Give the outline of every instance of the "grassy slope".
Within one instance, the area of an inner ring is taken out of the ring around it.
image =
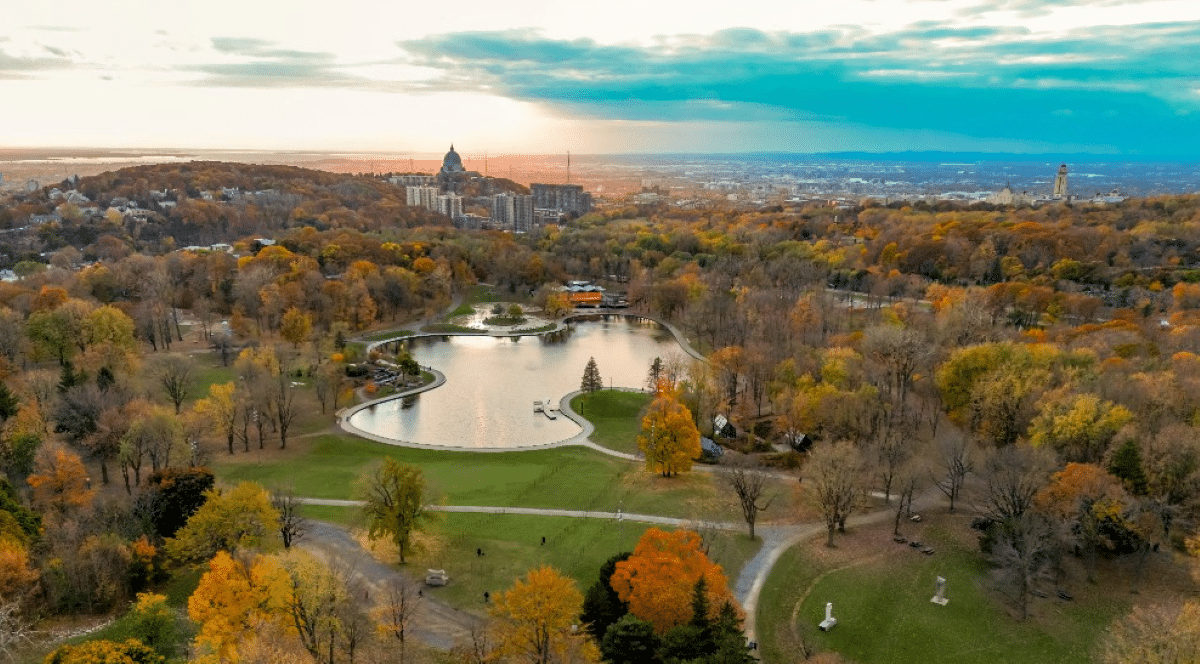
[[[405,568],[418,576],[427,568],[446,569],[453,581],[446,588],[427,590],[458,607],[479,612],[483,607],[482,594],[485,590],[494,593],[509,587],[514,579],[543,564],[548,564],[576,579],[582,593],[594,581],[600,566],[607,558],[622,551],[631,551],[648,525],[623,521],[518,515],[452,514],[437,514],[420,537],[424,549],[411,557]],[[729,578],[734,579],[744,564],[758,549],[760,542],[750,542],[742,533],[718,533],[714,538],[709,555],[724,567]],[[311,517],[357,526],[361,525],[354,509],[311,506],[305,512]],[[476,549],[483,549],[484,557],[476,556]],[[546,545],[541,545],[541,537],[547,537]]]
[[[622,452],[633,453],[637,451],[636,437],[640,431],[642,411],[650,401],[650,394],[607,390],[602,390],[589,394],[578,395],[571,401],[572,408],[594,424],[597,430],[591,437],[592,441],[600,445]]]
[[[762,593],[758,623],[764,661],[789,661],[798,644],[791,625],[793,620],[800,638],[821,650],[835,650],[862,664],[928,661],[963,663],[1089,661],[1098,636],[1115,616],[1128,608],[1125,597],[1086,599],[1066,603],[1055,598],[1037,600],[1033,616],[1025,622],[1014,620],[1002,598],[992,591],[981,556],[933,527],[922,536],[939,550],[934,556],[921,556],[901,545],[887,545],[878,553],[851,563],[832,564],[820,558],[819,543],[806,542],[785,553],[771,573]],[[826,634],[814,627],[823,618],[825,602],[833,602],[838,625]],[[947,578],[947,593],[950,603],[944,607],[931,603],[937,575]],[[875,539],[887,537],[881,531]]]

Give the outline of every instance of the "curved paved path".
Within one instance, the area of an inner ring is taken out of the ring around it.
[[[800,524],[776,525],[758,525],[755,530],[762,542],[760,549],[742,568],[734,584],[734,594],[745,612],[745,633],[748,640],[756,640],[757,605],[763,587],[772,568],[785,551],[802,541],[826,533],[824,523],[811,522]],[[454,513],[481,513],[611,519],[681,527],[696,526],[695,520],[634,513],[514,507],[430,505],[429,510]],[[893,508],[886,507],[852,517],[846,521],[849,528],[878,523],[894,516]],[[347,507],[361,506],[363,501],[332,499],[301,498],[301,503]],[[932,487],[914,501],[913,510],[924,510],[935,504],[941,494]],[[705,524],[722,530],[739,531],[746,527],[744,523],[717,522]]]

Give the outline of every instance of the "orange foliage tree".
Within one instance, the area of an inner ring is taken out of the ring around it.
[[[188,616],[200,626],[196,641],[199,650],[211,653],[223,661],[237,661],[236,652],[239,642],[252,635],[264,624],[281,624],[286,619],[291,600],[289,575],[274,557],[261,557],[248,561],[244,556],[235,558],[220,550],[209,563],[209,569],[201,578],[195,591],[188,600]]]
[[[650,623],[658,634],[664,634],[672,628],[692,620],[692,602],[693,590],[700,577],[705,579],[711,619],[715,619],[725,602],[737,606],[721,566],[711,561],[701,549],[702,540],[696,533],[689,531],[669,532],[650,527],[644,534],[629,559],[617,563],[610,584],[621,600],[628,603],[630,613]]]
[[[691,411],[679,401],[673,392],[661,385],[657,396],[650,406],[642,422],[642,433],[637,438],[638,444],[646,459],[647,468],[653,472],[659,472],[665,477],[690,470],[693,460],[700,456],[701,450],[699,433],[693,421]]]
[[[87,470],[79,456],[63,448],[57,448],[40,453],[35,463],[35,472],[26,479],[32,489],[34,505],[45,514],[52,514],[62,516],[73,510],[91,506],[94,492],[91,488]]]

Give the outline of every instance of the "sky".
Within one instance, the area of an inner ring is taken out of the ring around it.
[[[425,2],[406,0],[186,0],[174,3],[121,0],[7,3],[0,20],[0,147],[89,147],[442,152],[452,143],[471,154],[898,151],[923,150],[1034,153],[1088,153],[1200,159],[1200,3],[1195,0],[689,0],[532,0]]]

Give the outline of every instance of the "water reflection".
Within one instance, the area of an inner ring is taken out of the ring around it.
[[[651,320],[615,315],[595,315],[575,320],[562,331],[529,337],[499,337],[477,336],[427,337],[400,341],[420,364],[434,367],[447,376],[445,385],[416,396],[388,401],[359,411],[350,419],[353,426],[383,437],[415,443],[460,447],[505,448],[553,444],[577,434],[581,429],[561,414],[555,421],[533,411],[533,401],[558,400],[567,393],[578,389],[589,356],[595,358],[605,386],[642,388],[652,359],[681,351],[670,332]]]

